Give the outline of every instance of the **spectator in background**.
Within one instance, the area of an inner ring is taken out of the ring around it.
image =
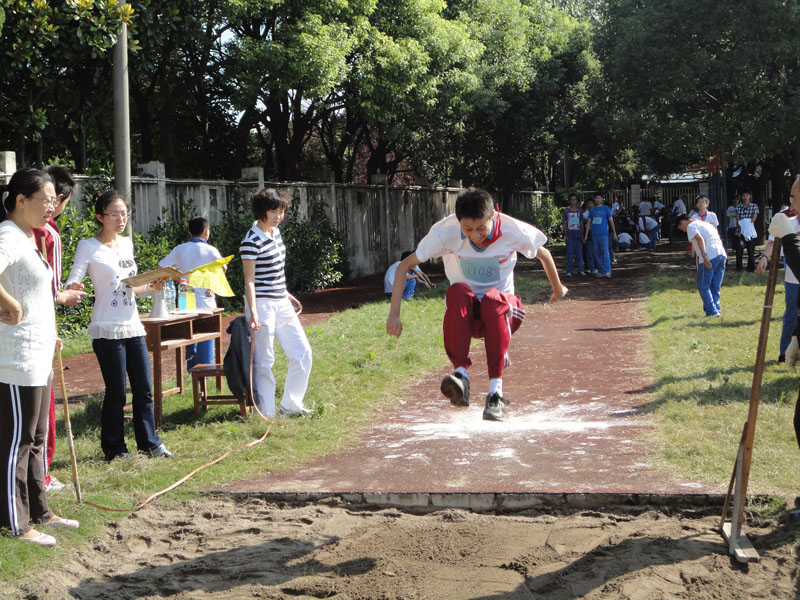
[[[643,233],[647,236],[648,240],[645,246],[651,251],[655,251],[658,239],[658,234],[660,226],[656,220],[648,216],[640,215],[637,221],[637,228],[638,232]]]
[[[727,243],[729,249],[734,249],[739,242],[738,238],[737,217],[737,213],[739,200],[738,196],[734,196],[731,200],[726,212],[727,224]]]
[[[758,206],[751,202],[751,195],[749,191],[743,191],[741,194],[741,203],[737,208],[737,231],[741,242],[735,245],[736,255],[736,270],[741,271],[743,267],[743,258],[744,248],[747,247],[748,259],[747,269],[750,273],[755,271],[755,240],[757,236],[755,224],[758,214]]]
[[[673,203],[669,218],[670,223],[669,228],[669,238],[671,244],[676,231],[676,226],[678,217],[687,213],[686,202],[686,195],[681,195]]]
[[[418,266],[406,273],[406,282],[402,297],[405,300],[410,300],[414,295],[418,281],[425,285],[428,289],[432,289],[432,283],[425,273]],[[404,251],[401,256],[401,260],[394,263],[389,267],[385,273],[384,280],[384,291],[387,296],[391,297],[394,280],[397,268],[403,260],[413,253],[410,251]]]
[[[585,231],[585,219],[582,211],[578,204],[578,196],[574,193],[569,195],[569,207],[563,211],[562,218],[566,243],[566,276],[572,278],[574,265],[577,264],[578,273],[585,276],[583,257],[583,238]]]
[[[639,206],[639,216],[650,216],[653,208],[653,206],[649,199],[650,198],[645,198],[640,201]]]
[[[591,239],[591,229],[589,226],[589,212],[594,206],[594,201],[590,199],[585,201],[582,206],[584,222],[584,227],[583,248],[585,270],[595,275],[598,273],[594,252],[591,242],[587,242],[587,239]]]
[[[222,258],[220,252],[208,242],[210,235],[209,221],[203,217],[195,217],[189,221],[188,225],[190,240],[177,246],[164,258],[159,263],[160,267],[171,266],[184,273]],[[187,370],[198,364],[214,364],[214,340],[207,340],[186,347],[186,354]],[[215,294],[211,290],[199,288],[194,288],[196,307],[210,309],[216,308]],[[227,264],[223,269],[227,270]]]
[[[727,257],[724,247],[719,236],[717,228],[708,223],[698,220],[690,221],[688,216],[682,215],[678,217],[677,228],[687,233],[687,237],[694,247],[694,253],[697,258],[697,288],[703,303],[703,307],[706,317],[721,317],[720,290],[724,275]]]
[[[626,232],[623,232],[618,235],[618,246],[620,251],[630,251],[633,241],[631,235]]]
[[[589,227],[591,231],[592,243],[594,253],[595,265],[597,269],[596,277],[611,277],[610,239],[613,235],[615,243],[617,238],[614,221],[609,208],[604,205],[604,197],[602,193],[595,193],[594,198],[594,207],[589,210]],[[583,241],[586,242],[586,236]]]

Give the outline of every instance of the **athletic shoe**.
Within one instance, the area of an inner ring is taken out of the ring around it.
[[[780,363],[785,363],[785,355],[782,354],[778,356],[777,362]],[[800,506],[796,507],[799,508],[800,508]],[[800,497],[800,496],[798,497],[799,499]]]
[[[453,373],[445,376],[442,380],[440,387],[441,392],[450,399],[451,403],[456,406],[469,406],[470,386],[469,379],[458,373]]]
[[[79,527],[79,523],[77,520],[69,519],[62,517],[56,517],[52,520],[41,524],[53,527],[62,528],[76,529]]]
[[[584,276],[587,274],[583,271],[581,271],[580,270],[579,275]]]
[[[61,490],[66,486],[62,483],[54,476],[50,474],[50,482],[46,486],[46,492],[51,493],[56,492]]]
[[[109,456],[106,457],[106,461],[109,462],[116,460],[127,461],[132,461],[132,456],[127,452],[124,452],[117,454],[109,457]]]
[[[53,536],[33,530],[30,530],[24,535],[29,537],[18,536],[17,539],[27,542],[42,546],[46,546],[48,547],[56,545],[56,540]]]
[[[596,269],[592,269],[591,272],[594,275],[596,275],[600,272]]]
[[[603,277],[609,278],[611,277],[611,273],[607,273],[603,274]]]
[[[287,418],[303,418],[312,416],[312,411],[308,409],[304,408],[294,411],[290,411],[280,408],[279,412],[280,416]]]
[[[155,458],[159,457],[164,458],[172,458],[176,456],[176,454],[170,451],[166,447],[163,443],[158,446],[149,450],[148,453],[151,458]]]
[[[566,277],[572,277],[572,273],[566,273]]]
[[[612,259],[611,263],[613,264],[617,264],[617,259],[615,258],[613,259]]]
[[[497,393],[495,393],[488,396],[487,395],[485,407],[483,414],[483,420],[499,421],[503,421],[504,419],[505,408],[508,403],[508,401]]]

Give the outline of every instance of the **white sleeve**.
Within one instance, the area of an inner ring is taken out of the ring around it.
[[[696,224],[690,223],[688,227],[687,228],[687,239],[690,241],[699,234],[698,228]]]
[[[420,262],[424,262],[432,258],[441,256],[446,252],[441,239],[437,231],[432,228],[423,238],[419,243],[416,250],[416,254]]]
[[[85,276],[93,252],[89,239],[79,241],[73,261],[72,267],[66,282],[65,287],[72,283],[81,283]]]
[[[164,258],[158,263],[159,267],[164,267],[173,266],[177,264],[176,248],[173,248],[168,255]]]
[[[546,244],[547,238],[544,233],[535,227],[526,223],[522,223],[521,231],[522,235],[521,242],[517,249],[518,252],[530,259],[536,257],[538,250]]]
[[[0,273],[4,272],[8,267],[16,262],[19,258],[22,247],[17,236],[14,235],[15,231],[10,227],[2,227],[0,230]]]

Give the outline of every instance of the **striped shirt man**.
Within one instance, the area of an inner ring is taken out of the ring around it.
[[[240,255],[242,260],[256,260],[254,279],[256,298],[279,299],[287,297],[285,274],[284,270],[286,253],[279,229],[274,226],[272,238],[255,224],[246,234],[240,245]]]

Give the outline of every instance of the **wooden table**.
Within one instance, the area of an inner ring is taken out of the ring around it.
[[[185,346],[213,339],[215,343],[215,355],[217,363],[221,363],[222,307],[201,312],[172,313],[168,318],[154,318],[142,316],[141,321],[145,328],[147,348],[153,355],[152,363],[154,414],[156,427],[160,427],[162,419],[162,401],[164,396],[184,392],[185,358]],[[163,390],[162,373],[162,364],[163,352],[175,349],[176,373],[177,387]],[[221,390],[222,384],[221,377],[217,377],[217,389]]]

